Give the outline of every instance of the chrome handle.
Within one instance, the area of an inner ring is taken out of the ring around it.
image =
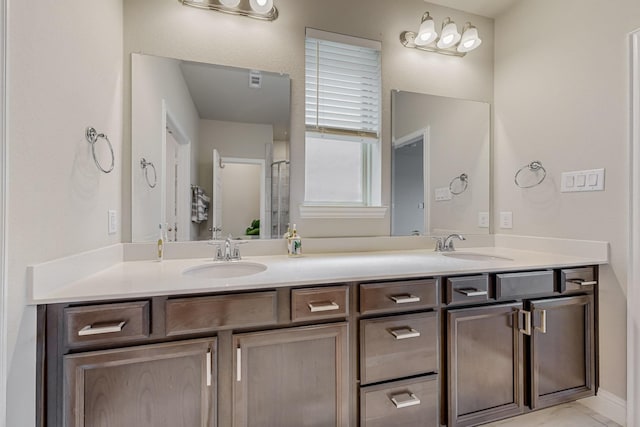
[[[575,284],[576,284],[580,286],[584,286],[597,285],[598,282],[596,281],[586,281],[582,279],[569,279],[565,281]]]
[[[206,357],[206,384],[209,388],[212,384],[212,352],[210,348],[207,352]]]
[[[389,329],[389,333],[394,336],[396,340],[400,340],[405,339],[420,337],[420,332],[412,328],[407,326],[408,327],[404,327],[393,329]]]
[[[401,295],[393,295],[389,297],[392,300],[397,304],[401,304],[419,302],[421,301],[421,298],[417,296],[409,294],[403,294]]]
[[[87,336],[105,334],[112,333],[121,332],[123,328],[127,321],[115,321],[117,322],[105,323],[98,323],[90,325],[85,326],[78,331],[78,336]]]
[[[239,346],[236,350],[236,381],[239,382],[242,380],[242,351],[240,347]]]
[[[421,403],[420,399],[414,394],[409,392],[405,392],[400,394],[394,395],[390,398],[391,402],[394,404],[397,409],[400,409],[417,405],[420,405]]]
[[[308,303],[308,306],[311,312],[316,312],[331,311],[338,310],[341,308],[340,307],[337,303],[333,302],[325,302],[315,303],[311,302],[313,303]]]
[[[519,332],[520,332],[526,335],[531,335],[532,328],[531,327],[531,312],[520,309],[518,311],[519,319],[521,319],[521,315],[524,315],[525,323],[524,328],[519,328]]]
[[[468,297],[481,296],[487,296],[489,292],[482,290],[480,290],[472,288],[465,288],[463,289],[456,289],[456,292],[458,292]]]
[[[535,329],[540,331],[541,333],[546,334],[547,332],[547,311],[545,310],[540,310],[540,319],[541,325],[538,327],[537,325]]]

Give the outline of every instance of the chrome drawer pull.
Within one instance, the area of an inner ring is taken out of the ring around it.
[[[397,304],[401,304],[419,302],[421,301],[421,297],[409,294],[403,294],[401,295],[393,295],[389,297],[392,300]]]
[[[320,303],[308,303],[308,306],[311,312],[336,311],[335,310],[340,310],[340,306],[337,303],[333,302],[322,302]]]
[[[421,403],[420,399],[413,393],[408,392],[406,393],[398,394],[391,397],[390,399],[397,409],[400,409],[417,405],[420,405]]]
[[[596,281],[586,281],[582,279],[569,279],[565,281],[575,284],[576,284],[580,286],[586,286],[597,285],[598,282]]]
[[[530,336],[532,331],[531,322],[532,319],[531,312],[520,309],[518,311],[519,319],[521,319],[521,315],[524,315],[525,323],[524,328],[519,328],[519,332],[523,334],[528,335]]]
[[[400,340],[405,339],[420,337],[420,332],[410,327],[401,327],[403,328],[391,329],[390,328],[389,333],[394,336],[396,340]]]
[[[535,328],[536,329],[540,331],[541,333],[546,334],[547,332],[547,311],[545,310],[540,310],[540,318],[541,324],[540,326]]]
[[[468,297],[483,296],[487,296],[488,292],[485,290],[480,290],[472,288],[463,288],[461,289],[456,289],[456,292],[458,292]]]
[[[87,336],[105,334],[112,333],[121,332],[123,328],[127,321],[118,321],[120,322],[104,323],[98,323],[90,325],[84,327],[78,331],[78,336]]]

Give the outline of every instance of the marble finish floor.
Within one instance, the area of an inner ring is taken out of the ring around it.
[[[580,403],[572,402],[521,416],[514,418],[491,423],[483,425],[486,427],[536,427],[540,426],[559,427],[620,427],[620,425],[593,411]]]

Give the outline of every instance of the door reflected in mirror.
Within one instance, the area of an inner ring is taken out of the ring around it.
[[[443,235],[452,233],[489,234],[490,108],[487,103],[393,90],[392,95],[392,215],[391,234],[395,236],[410,235]]]
[[[160,223],[164,227],[167,241],[205,240],[225,237],[231,233],[235,239],[282,237],[289,220],[289,150],[290,80],[288,75],[132,53],[132,242],[156,241]],[[155,179],[157,185],[149,185]]]

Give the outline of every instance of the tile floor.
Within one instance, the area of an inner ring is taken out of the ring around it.
[[[524,415],[516,418],[485,424],[484,427],[536,427],[540,426],[557,427],[620,427],[620,425],[610,420],[579,403],[573,402]]]

